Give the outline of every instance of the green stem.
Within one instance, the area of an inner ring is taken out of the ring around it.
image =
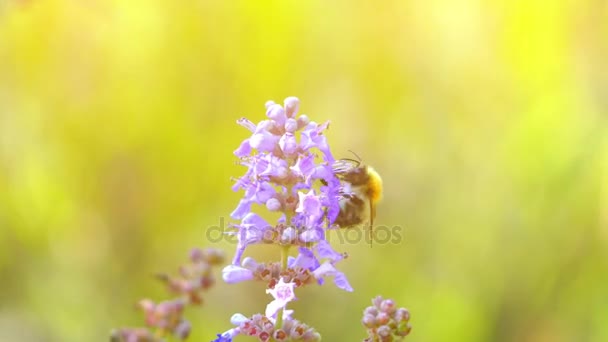
[[[290,246],[288,245],[284,246],[282,246],[281,251],[281,268],[282,270],[286,270],[287,269],[287,265],[289,253]]]
[[[288,264],[288,260],[290,245],[286,245],[281,247],[281,258],[280,256],[281,264],[281,270],[287,270]],[[282,328],[283,322],[283,313],[284,309],[278,312],[276,321],[275,328],[278,329]],[[287,225],[291,225],[291,219],[293,215],[293,212],[285,211],[285,216]],[[287,192],[288,196],[292,196],[292,187],[291,185],[287,187]],[[271,341],[275,340],[271,338]]]
[[[287,264],[290,246],[288,245],[286,246],[282,246],[281,251],[281,267],[282,271],[287,269]],[[283,320],[283,310],[278,311],[275,327],[278,329],[282,328]]]

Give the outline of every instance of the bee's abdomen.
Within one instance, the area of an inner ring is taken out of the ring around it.
[[[355,195],[351,195],[342,199],[340,202],[340,211],[334,223],[338,225],[342,228],[344,228],[360,224],[365,221],[365,214],[366,212],[365,203],[362,199]]]

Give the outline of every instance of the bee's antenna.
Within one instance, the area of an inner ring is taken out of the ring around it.
[[[357,155],[354,151],[350,150],[347,150],[350,152],[356,157],[360,164],[362,161],[362,159],[358,156],[360,155]]]

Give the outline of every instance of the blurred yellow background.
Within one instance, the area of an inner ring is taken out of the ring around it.
[[[209,243],[205,228],[225,222],[242,194],[230,192],[231,178],[244,172],[231,153],[249,133],[234,122],[243,115],[256,122],[265,118],[264,101],[299,96],[302,110],[316,121],[333,121],[327,136],[337,158],[355,151],[384,177],[385,198],[378,208],[378,224],[404,228],[400,243],[335,246],[351,255],[341,266],[356,291],[348,294],[330,285],[299,290],[295,316],[317,328],[328,342],[362,340],[361,311],[377,293],[392,298],[412,312],[410,341],[608,341],[608,4],[604,1],[496,1],[454,0],[361,2],[341,1],[88,1],[2,0],[0,4],[0,341],[105,341],[112,327],[141,325],[142,317],[132,306],[140,298],[164,299],[164,289],[150,276],[159,271],[173,272],[194,245],[224,248],[231,259],[235,245]],[[230,327],[229,318],[235,311],[248,315],[262,311],[270,300],[261,284],[220,284],[206,295],[206,306],[186,313],[194,325],[191,341],[208,341]],[[260,245],[247,251],[262,260],[278,258],[278,250]]]

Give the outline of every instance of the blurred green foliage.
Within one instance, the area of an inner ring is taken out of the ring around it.
[[[205,229],[227,219],[241,194],[230,192],[231,178],[244,172],[231,153],[248,133],[234,123],[237,118],[264,119],[264,101],[294,95],[302,99],[302,110],[316,121],[332,120],[328,134],[335,156],[349,156],[352,149],[384,176],[385,198],[378,209],[378,224],[404,228],[399,244],[338,246],[351,255],[342,265],[356,292],[346,293],[329,286],[302,289],[295,307],[297,317],[320,330],[326,341],[360,341],[365,329],[358,328],[361,311],[377,293],[395,300],[412,311],[412,341],[608,341],[608,90],[608,7],[605,1],[493,1],[455,0],[362,2],[338,1],[197,1],[5,0],[0,2],[0,339],[4,341],[105,341],[111,327],[142,324],[132,304],[142,297],[164,299],[163,289],[150,275],[158,271],[172,271],[185,260],[189,247],[214,245],[232,253],[234,245],[208,243]],[[236,311],[249,315],[263,310],[269,300],[260,284],[219,285],[210,291],[204,308],[188,312],[194,326],[192,341],[206,341],[230,327],[229,316]],[[262,259],[279,258],[277,250],[259,245],[248,252]]]

